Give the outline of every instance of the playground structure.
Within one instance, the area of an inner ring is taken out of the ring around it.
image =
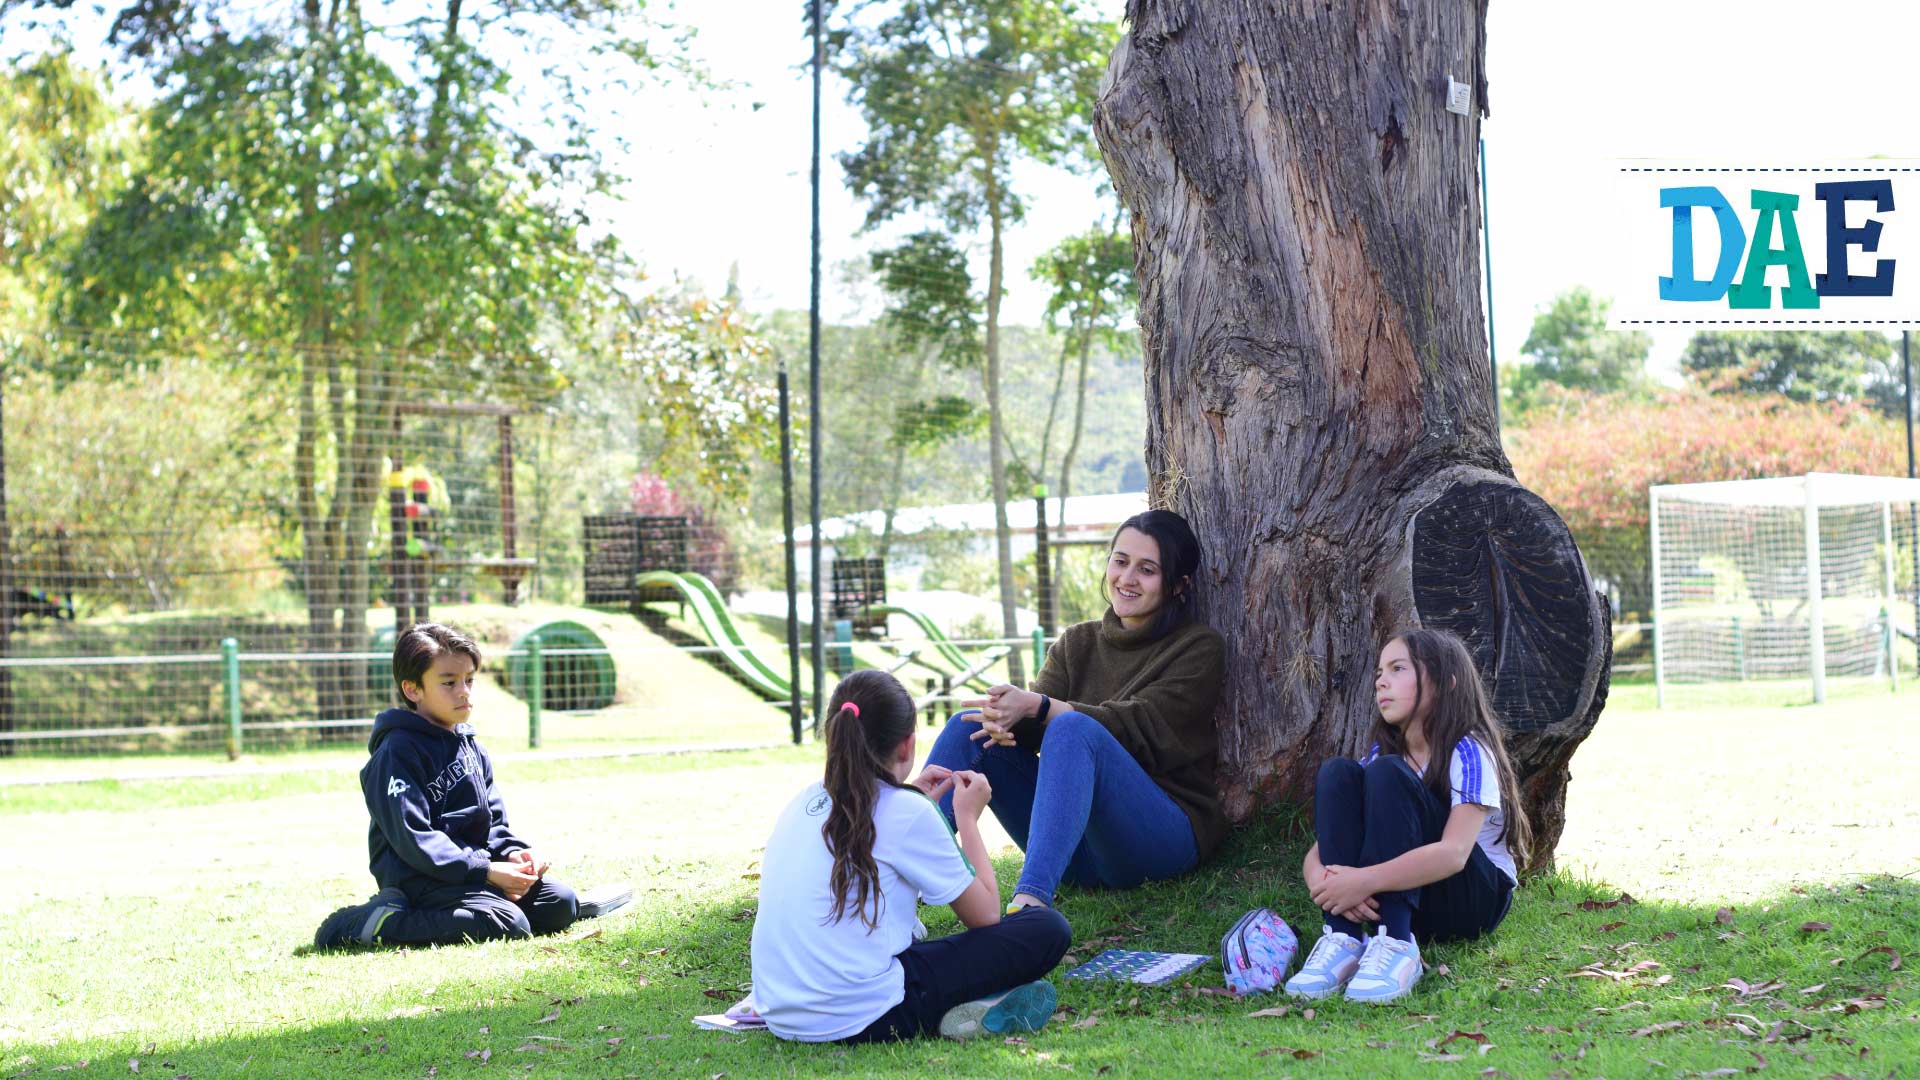
[[[520,585],[537,567],[537,559],[520,557],[517,552],[513,419],[518,410],[510,406],[469,402],[441,403],[403,402],[395,405],[392,424],[390,468],[387,480],[390,536],[389,571],[396,628],[429,620],[434,579],[438,571],[456,567],[474,568],[499,580],[505,601],[510,606],[520,602]],[[487,416],[497,420],[500,556],[454,555],[444,547],[435,525],[451,515],[452,505],[444,482],[421,465],[405,465],[404,418],[410,416]]]

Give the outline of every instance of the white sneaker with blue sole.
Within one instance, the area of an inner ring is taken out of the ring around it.
[[[1296,974],[1285,982],[1284,991],[1292,997],[1316,1000],[1342,992],[1357,971],[1364,948],[1360,941],[1349,935],[1323,926],[1323,932]]]
[[[1057,1000],[1055,988],[1046,980],[1037,980],[1005,992],[968,1002],[948,1010],[941,1019],[939,1030],[941,1036],[954,1039],[968,1039],[984,1033],[1011,1034],[1038,1031],[1051,1019]]]
[[[1348,1000],[1376,1004],[1388,1003],[1404,997],[1411,992],[1424,973],[1424,968],[1416,942],[1389,937],[1383,927],[1368,942],[1357,971],[1347,986],[1345,995]]]

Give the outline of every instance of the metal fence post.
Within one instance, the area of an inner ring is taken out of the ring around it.
[[[227,751],[231,759],[237,759],[242,751],[242,711],[239,648],[237,639],[229,637],[222,640],[221,647],[223,670],[224,696],[226,705],[228,729]]]
[[[529,664],[528,671],[529,749],[539,749],[541,745],[541,729],[544,700],[544,656],[539,633],[529,635],[526,641]]]
[[[1748,681],[1748,661],[1745,637],[1741,616],[1737,614],[1732,616],[1732,630],[1738,677],[1740,681]]]

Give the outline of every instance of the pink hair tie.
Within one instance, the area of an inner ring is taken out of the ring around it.
[[[854,716],[858,719],[860,715],[860,710],[857,704],[850,702],[845,702],[842,707],[843,710],[851,711]]]

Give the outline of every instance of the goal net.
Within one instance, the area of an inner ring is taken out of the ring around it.
[[[1916,520],[1920,518],[1920,480],[1818,473],[1794,477],[1655,486],[1650,491],[1655,678],[1661,704],[1710,686],[1723,698],[1730,684],[1771,684],[1801,700],[1824,701],[1830,688],[1874,680],[1894,688],[1915,678]]]

